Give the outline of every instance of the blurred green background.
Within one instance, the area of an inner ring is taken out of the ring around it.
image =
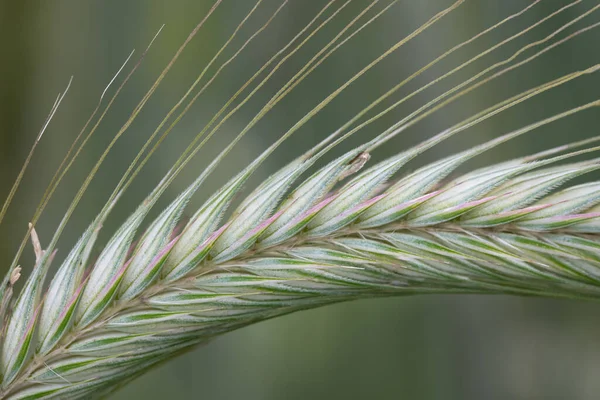
[[[422,296],[410,298],[373,300],[342,304],[283,317],[234,332],[151,371],[114,395],[114,399],[146,398],[263,399],[597,399],[600,392],[600,314],[596,303],[496,296]],[[58,191],[37,227],[43,244],[47,243],[70,199],[101,152],[191,30],[211,6],[209,0],[53,0],[0,0],[0,196],[4,199],[57,93],[74,77],[72,88],[42,141],[14,205],[0,231],[0,266],[8,265],[40,197],[74,137],[96,105],[100,93],[133,48],[140,54],[162,24],[167,26]],[[255,157],[316,104],[373,59],[452,2],[448,0],[401,1],[333,55],[246,136],[191,203],[188,215],[216,188]],[[531,3],[527,0],[469,0],[461,7],[402,48],[354,84],[281,147],[248,183],[249,188],[342,124],[366,104],[450,48]],[[181,57],[134,124],[110,154],[59,243],[58,262],[90,222],[145,139],[218,50],[255,2],[244,0],[226,0]],[[125,196],[104,228],[103,242],[158,181],[183,148],[245,80],[312,18],[325,0],[292,0],[274,21],[219,77],[180,123]],[[599,63],[600,31],[590,31],[440,110],[376,152],[376,160],[399,151],[503,99],[554,78]],[[600,79],[590,75],[553,90],[490,119],[430,151],[408,166],[407,170],[596,98]],[[230,120],[174,184],[160,205],[164,206],[227,144],[281,85],[370,1],[355,0],[281,69],[256,97]],[[585,0],[411,100],[337,149],[332,156],[374,135],[434,97],[529,43],[545,36],[598,3]],[[500,147],[466,165],[464,170],[598,134],[599,112],[592,110],[550,125]],[[530,11],[454,54],[408,84],[393,99],[400,98],[475,55],[564,6],[568,1],[543,0]],[[220,65],[269,17],[280,1],[266,0],[215,65]],[[594,13],[561,34],[559,38],[600,20]],[[22,262],[27,274],[33,261],[30,247]]]

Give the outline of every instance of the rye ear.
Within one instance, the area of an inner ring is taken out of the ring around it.
[[[383,296],[434,293],[491,293],[596,299],[600,298],[600,183],[587,178],[600,168],[595,135],[538,153],[465,171],[471,160],[484,159],[499,146],[525,135],[543,136],[549,124],[597,111],[598,99],[557,111],[526,125],[409,171],[407,164],[453,137],[515,107],[528,107],[529,100],[598,72],[600,64],[591,65],[532,86],[493,105],[474,109],[469,117],[438,132],[422,133],[421,143],[380,156],[380,148],[397,146],[394,139],[437,111],[584,35],[600,25],[584,20],[600,8],[599,4],[575,15],[569,14],[581,1],[570,2],[508,36],[501,30],[539,6],[536,0],[445,51],[404,79],[387,82],[387,91],[365,104],[334,132],[322,132],[320,141],[246,192],[256,172],[280,146],[368,74],[372,74],[394,54],[402,52],[435,25],[457,14],[465,0],[458,0],[424,20],[419,27],[404,35],[322,98],[243,169],[229,178],[198,207],[189,211],[190,201],[244,137],[333,55],[343,50],[360,51],[360,36],[383,20],[401,2],[374,0],[360,3],[332,0],[312,11],[311,19],[266,59],[211,117],[143,201],[102,244],[98,239],[107,217],[175,126],[231,64],[240,64],[287,10],[288,0],[275,6],[255,0],[185,93],[132,156],[132,161],[99,211],[69,250],[60,254],[57,272],[50,272],[61,235],[107,157],[136,120],[192,40],[202,39],[206,22],[221,10],[222,0],[217,0],[183,43],[100,155],[50,238],[39,238],[35,227],[53,194],[99,127],[118,95],[142,62],[150,47],[130,66],[131,54],[101,94],[98,105],[76,138],[41,199],[0,289],[0,399],[85,399],[103,396],[158,364],[219,335],[272,317],[342,301]],[[209,154],[204,147],[251,100],[263,102],[253,117],[218,154]],[[159,200],[199,152],[210,160],[181,193],[151,219]],[[4,221],[36,148],[65,95],[66,90],[57,99],[0,211],[0,224]],[[446,71],[436,72],[435,68],[493,32],[492,44]],[[388,117],[394,119],[379,134],[337,154],[337,145]],[[399,113],[402,106],[450,78],[459,81],[406,114]],[[35,266],[22,266],[21,257],[30,238],[36,255]],[[529,36],[559,17],[572,18],[543,36]],[[264,96],[278,72],[293,71],[272,95]],[[410,93],[399,94],[427,73],[434,76]],[[495,62],[484,57],[515,43]],[[476,65],[479,69],[461,81],[461,73]],[[23,288],[13,297],[18,280],[24,281]],[[296,58],[308,55],[299,66]]]

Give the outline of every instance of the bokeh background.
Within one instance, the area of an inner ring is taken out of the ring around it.
[[[293,314],[233,332],[151,371],[110,398],[115,399],[364,399],[597,399],[600,392],[600,316],[597,303],[501,296],[423,296],[354,302]],[[0,0],[0,199],[5,197],[57,93],[75,76],[71,90],[46,133],[0,233],[0,271],[9,264],[40,197],[74,137],[96,105],[100,93],[133,48],[138,56],[162,24],[167,24],[148,55],[65,180],[37,227],[43,243],[47,243],[71,198],[101,152],[191,30],[211,6],[209,0],[53,0]],[[531,3],[527,0],[467,0],[465,4],[414,40],[406,44],[341,95],[280,148],[248,183],[249,188],[342,124],[366,104],[450,48]],[[193,200],[188,215],[211,193],[276,139],[324,97],[385,50],[452,3],[448,0],[402,1],[340,49],[248,134]],[[58,262],[90,222],[145,139],[209,61],[255,2],[244,0],[226,0],[196,37],[133,125],[110,154],[59,242]],[[291,0],[272,24],[223,73],[183,119],[123,199],[104,228],[103,242],[153,187],[197,132],[248,77],[310,20],[325,0]],[[592,30],[438,111],[373,154],[376,159],[398,152],[507,97],[564,74],[599,63],[600,32]],[[597,98],[600,81],[597,76],[587,76],[548,92],[482,123],[423,155],[406,170],[476,144],[545,117]],[[230,120],[173,185],[157,209],[165,205],[230,141],[278,88],[370,0],[354,0],[318,35],[282,68],[255,98]],[[527,43],[542,38],[597,4],[588,0],[571,8],[411,100],[357,135],[331,155],[370,138],[420,105],[486,67],[512,54]],[[463,170],[529,153],[597,134],[600,112],[592,110],[549,125],[473,160]],[[569,3],[562,0],[543,0],[527,13],[459,51],[409,83],[394,99],[406,94]],[[280,2],[266,0],[215,65],[221,65],[268,17]],[[559,38],[600,20],[600,15],[592,14],[561,34]],[[30,247],[21,262],[28,274],[33,261]],[[389,2],[381,1],[376,11]]]

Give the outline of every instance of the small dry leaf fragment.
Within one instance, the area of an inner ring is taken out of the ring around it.
[[[20,266],[16,266],[11,273],[9,281],[10,285],[13,286],[18,281],[21,276],[21,272],[22,268]]]
[[[42,258],[43,254],[44,253],[40,242],[39,237],[33,225],[34,224],[29,223],[29,228],[31,231],[31,239],[36,259],[36,263]]]
[[[361,170],[368,161],[370,160],[371,156],[368,152],[362,152],[355,157],[355,158],[351,160],[348,164],[350,168],[342,174],[340,175],[339,180],[342,180],[349,176],[354,174]]]

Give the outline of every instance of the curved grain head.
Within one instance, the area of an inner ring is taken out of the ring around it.
[[[330,58],[342,51],[361,51],[361,37],[402,4],[396,1],[330,1],[310,5],[311,19],[267,57],[212,115],[143,202],[121,224],[105,245],[96,242],[110,213],[156,151],[189,110],[206,100],[205,91],[257,45],[291,4],[287,0],[277,3],[258,0],[251,6],[186,91],[138,149],[132,149],[132,161],[89,226],[63,255],[55,247],[86,191],[110,153],[140,114],[191,42],[203,40],[202,30],[223,4],[216,1],[164,68],[95,163],[48,242],[42,245],[34,229],[51,197],[99,127],[104,117],[150,49],[128,58],[100,96],[98,105],[78,135],[40,201],[22,243],[1,286],[0,399],[94,398],[103,396],[157,364],[225,332],[291,312],[353,299],[431,293],[496,293],[594,299],[600,297],[600,183],[587,178],[600,168],[595,136],[571,143],[567,134],[562,146],[469,170],[471,160],[484,159],[499,146],[526,135],[540,138],[551,123],[598,111],[600,98],[551,112],[525,126],[471,143],[459,152],[415,168],[406,166],[424,153],[515,108],[526,108],[534,97],[551,95],[598,72],[600,64],[586,65],[530,85],[490,106],[473,106],[471,114],[439,131],[422,131],[428,117],[496,81],[518,76],[521,68],[581,39],[598,26],[597,5],[579,1],[566,2],[527,24],[520,23],[540,6],[541,1],[532,1],[436,55],[409,75],[387,79],[379,97],[361,102],[361,108],[335,130],[319,132],[320,141],[252,188],[247,185],[261,165],[283,144],[357,84],[401,52],[407,58],[412,45],[437,24],[459,16],[465,1],[445,2],[415,29],[401,35],[322,98],[250,163],[213,192],[201,206],[191,210],[188,203],[242,139]],[[261,105],[234,138],[216,155],[202,150],[251,99]],[[171,184],[199,153],[210,158],[206,166],[166,208],[150,214]],[[65,95],[60,94],[0,212],[1,224],[38,143]],[[418,128],[421,142],[409,148],[396,146],[395,138]],[[36,265],[22,267],[20,259],[30,239],[34,243]],[[16,295],[12,289],[23,273],[24,286]],[[339,150],[351,138],[364,144]],[[285,80],[272,89],[281,71],[288,71]],[[388,157],[377,156],[385,145]]]

